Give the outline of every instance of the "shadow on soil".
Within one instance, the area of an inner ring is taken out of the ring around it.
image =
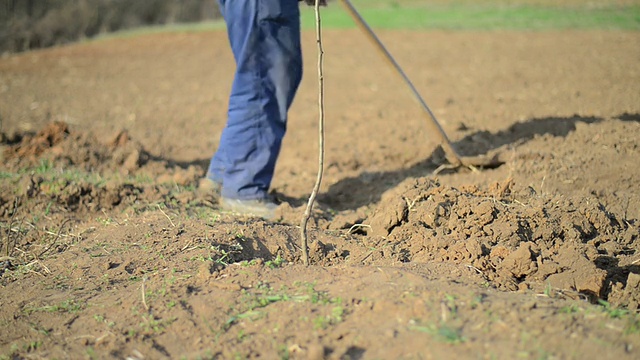
[[[384,192],[396,186],[405,179],[409,177],[423,177],[429,175],[444,161],[443,151],[438,147],[430,156],[410,167],[388,172],[363,172],[359,176],[344,179],[331,186],[328,192],[319,196],[319,200],[339,211],[356,209],[362,206],[379,201]],[[570,117],[557,117],[535,118],[521,123],[517,123],[504,130],[493,134],[487,131],[475,131],[454,144],[459,153],[464,156],[473,156],[482,155],[492,150],[505,146],[515,147],[522,144],[538,136],[549,135],[557,137],[565,137],[576,128],[576,124],[580,122],[590,124],[601,122],[604,119],[597,117],[583,117],[578,115]],[[636,121],[640,118],[639,114],[623,114],[616,118],[626,121]]]
[[[168,158],[163,157],[149,154],[149,156],[151,161],[157,161],[166,162],[167,169],[174,169],[176,168],[185,169],[185,170],[192,166],[203,169],[206,172],[209,166],[210,158],[197,159],[192,161],[179,161]]]
[[[606,271],[607,272],[602,293],[598,294],[598,298],[607,299],[612,292],[614,284],[621,284],[622,288],[626,287],[629,274],[640,274],[640,265],[630,265],[620,266],[618,258],[611,256],[600,256],[594,261],[597,267]]]
[[[318,200],[338,211],[351,210],[379,201],[382,194],[409,177],[424,177],[434,172],[444,161],[444,154],[439,147],[430,156],[408,168],[387,172],[362,172],[359,176],[344,179],[331,186],[327,193],[318,195]],[[565,137],[576,128],[576,123],[594,124],[605,120],[599,117],[585,117],[576,115],[571,117],[556,117],[534,118],[527,121],[514,124],[507,129],[494,133],[487,131],[476,131],[469,134],[453,145],[462,156],[476,156],[486,154],[490,151],[503,147],[514,147],[525,143],[538,136],[550,135],[556,137]],[[186,169],[192,165],[207,170],[209,163],[209,158],[195,160],[186,162],[163,158],[152,157],[153,160],[165,160],[170,168],[176,167]],[[306,203],[307,198],[291,198],[282,193],[276,196],[294,206],[301,206]],[[626,122],[640,122],[640,114],[623,113],[612,118]],[[446,170],[440,173],[452,172],[457,170]]]
[[[634,114],[626,113],[626,112],[616,117],[616,119],[627,122],[640,122],[640,114]]]

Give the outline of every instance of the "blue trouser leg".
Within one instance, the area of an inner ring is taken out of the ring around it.
[[[223,184],[222,196],[239,199],[257,199],[266,196],[273,177],[276,161],[286,129],[287,113],[302,77],[302,59],[300,41],[300,18],[298,0],[219,0],[221,11],[226,22],[229,40],[236,63],[236,71],[230,95],[227,123],[222,133],[218,149],[211,161],[207,177]]]

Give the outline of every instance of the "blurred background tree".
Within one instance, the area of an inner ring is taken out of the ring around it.
[[[15,52],[67,43],[110,32],[142,26],[189,22],[196,22],[215,19],[220,17],[217,0],[0,0],[0,52]]]

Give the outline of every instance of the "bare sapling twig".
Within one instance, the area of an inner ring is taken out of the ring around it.
[[[321,21],[320,10],[320,0],[315,0],[315,7],[316,31],[316,37],[318,52],[318,97],[319,119],[319,130],[318,169],[317,178],[313,189],[310,195],[305,212],[302,219],[300,228],[301,236],[303,259],[305,265],[309,266],[309,255],[307,231],[307,224],[310,218],[312,209],[322,181],[324,164],[324,78],[323,69],[324,53],[322,41]]]

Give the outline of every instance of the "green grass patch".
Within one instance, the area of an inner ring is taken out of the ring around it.
[[[79,312],[84,309],[83,305],[73,300],[65,300],[58,304],[41,306],[42,307],[25,307],[22,312],[28,315],[36,312],[53,313],[75,313]]]
[[[278,268],[282,266],[285,262],[285,260],[278,254],[276,258],[268,261],[264,264],[268,267],[272,269]]]
[[[414,325],[409,328],[415,331],[426,333],[432,335],[435,339],[446,343],[453,344],[459,344],[465,342],[466,340],[461,334],[460,330],[445,324],[440,324],[430,323],[432,324],[420,325]]]
[[[448,5],[410,3],[404,6],[389,0],[386,5],[382,2],[375,2],[371,4],[361,0],[353,3],[372,28],[397,29],[433,29],[456,30],[536,30],[559,29],[603,29],[640,30],[640,6],[618,7],[614,6],[597,8],[523,5],[492,4],[459,4],[455,3]],[[321,11],[323,28],[351,28],[355,25],[347,13],[336,3]],[[313,28],[315,24],[315,12],[311,9],[302,9],[302,23],[304,28]]]
[[[6,179],[13,180],[11,179],[16,179],[20,177],[20,175],[15,173],[3,171],[0,171],[0,180]]]
[[[434,30],[561,30],[573,29],[640,30],[640,5],[619,6],[611,5],[589,6],[588,4],[577,6],[556,5],[552,1],[545,5],[538,5],[524,0],[518,4],[508,1],[470,1],[432,2],[405,0],[352,0],[353,4],[372,28],[389,29]],[[118,38],[128,38],[144,35],[163,33],[192,33],[225,30],[225,23],[221,20],[205,22],[144,27],[122,31],[100,36],[94,40]],[[323,29],[341,29],[354,28],[355,24],[341,5],[334,1],[327,7],[321,9],[322,23]],[[303,29],[310,31],[315,28],[315,13],[313,7],[303,6],[301,8],[301,20]]]
[[[0,172],[0,181],[9,181],[18,180],[25,176],[37,175],[43,178],[43,182],[53,186],[62,187],[66,186],[64,181],[73,183],[86,182],[98,186],[102,186],[106,183],[106,179],[102,178],[99,174],[82,170],[74,167],[68,168],[58,165],[47,159],[41,159],[36,165],[24,167],[15,172],[8,172],[6,171]]]
[[[315,290],[315,284],[309,283],[294,283],[295,290],[283,287],[278,290],[272,289],[268,284],[262,283],[258,283],[254,289],[243,291],[239,304],[230,310],[230,315],[226,322],[222,325],[222,331],[227,331],[235,324],[243,320],[256,321],[264,317],[266,312],[265,308],[272,304],[282,302],[307,303],[315,305],[322,308],[326,308],[331,305],[330,311],[325,311],[313,319],[315,329],[323,329],[329,326],[343,321],[346,311],[342,305],[342,299],[330,297],[327,292]]]

